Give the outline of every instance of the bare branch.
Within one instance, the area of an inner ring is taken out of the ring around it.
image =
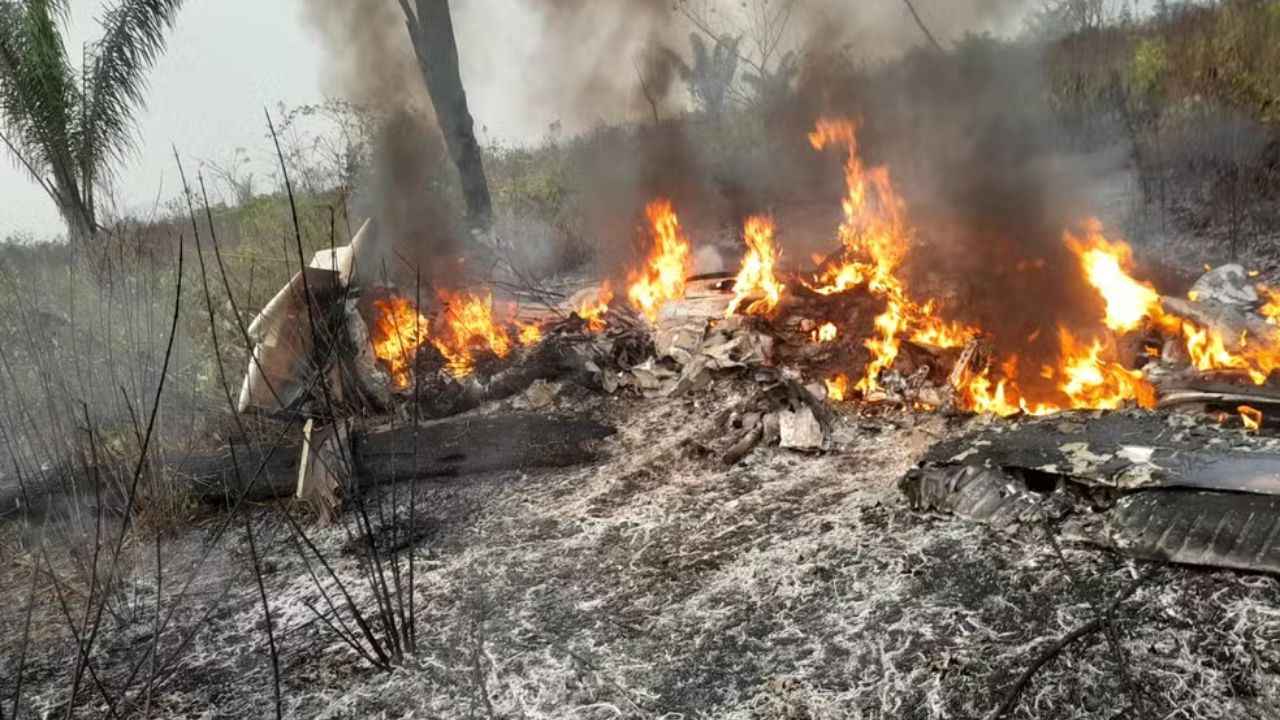
[[[924,23],[914,6],[911,0],[903,0],[914,20],[917,25],[932,45],[939,50],[943,50],[942,46]]]
[[[641,90],[651,109],[655,126],[660,123],[660,119],[658,111],[657,102],[650,90],[647,84],[642,70],[637,62],[633,58],[633,63],[639,82]]]

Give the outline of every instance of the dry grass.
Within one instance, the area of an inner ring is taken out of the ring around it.
[[[283,541],[262,541],[272,570],[266,579],[279,637],[286,709],[292,717],[524,717],[927,718],[978,717],[991,710],[1015,677],[1051,642],[1086,620],[1137,572],[1135,564],[1087,547],[1066,546],[1061,560],[1038,527],[1007,535],[951,519],[917,515],[907,509],[894,484],[934,436],[948,430],[939,418],[842,419],[843,451],[818,458],[760,449],[741,467],[726,468],[703,450],[716,411],[737,395],[723,382],[714,393],[679,401],[611,401],[602,410],[623,428],[607,462],[570,472],[502,475],[422,486],[419,508],[426,533],[417,585],[421,647],[413,663],[390,674],[374,673],[319,623],[305,604],[318,602],[318,592]],[[1013,718],[1272,717],[1280,692],[1280,585],[1272,578],[1164,567],[1121,608],[1116,625],[1123,662],[1099,635],[1073,645],[1031,681]],[[269,672],[243,551],[234,548],[199,587],[238,582],[158,700],[166,714],[251,716],[269,708]],[[337,526],[314,536],[340,575],[359,588],[358,558]],[[178,558],[200,541],[198,530],[178,539],[166,556]],[[138,639],[127,632],[104,648],[110,658]]]

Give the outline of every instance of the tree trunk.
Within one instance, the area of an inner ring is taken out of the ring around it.
[[[469,220],[474,228],[488,229],[492,214],[491,199],[483,166],[481,150],[476,138],[460,74],[458,53],[448,0],[416,0],[416,17],[406,0],[402,0],[412,41],[439,124],[451,157],[459,172]]]
[[[491,415],[458,417],[417,425],[372,428],[353,432],[351,450],[357,488],[347,488],[348,492],[415,479],[466,477],[488,472],[568,467],[592,461],[599,455],[601,441],[614,434],[615,428],[584,417],[514,412]],[[163,476],[194,500],[204,505],[228,505],[243,496],[246,501],[257,502],[292,497],[297,487],[301,445],[237,445],[235,449],[199,455],[184,451],[166,454],[162,461]],[[41,487],[0,485],[0,521],[66,517],[83,503],[102,502],[107,509],[118,510],[125,504],[120,492],[133,469],[131,465],[102,465],[88,470],[75,467],[56,471]],[[93,486],[100,481],[100,493]]]

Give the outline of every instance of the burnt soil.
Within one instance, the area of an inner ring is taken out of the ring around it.
[[[416,485],[413,526],[406,529],[407,487],[392,488],[374,506],[381,542],[417,542],[418,653],[394,672],[381,673],[362,661],[307,608],[321,598],[275,509],[254,510],[280,658],[285,716],[300,718],[978,718],[993,710],[1019,674],[1060,636],[1091,619],[1147,565],[1058,538],[1041,526],[1008,532],[910,511],[895,484],[935,441],[962,429],[964,421],[923,414],[865,416],[846,408],[838,421],[836,450],[818,456],[760,447],[736,467],[720,463],[714,416],[747,389],[724,379],[705,392],[684,399],[560,398],[560,410],[596,414],[620,427],[598,463],[566,471],[500,474]],[[1071,645],[1032,678],[1010,718],[1280,718],[1280,582],[1271,577],[1162,565],[1118,608],[1110,635],[1096,634]],[[131,570],[96,646],[95,665],[106,688],[123,688],[133,661],[154,641],[165,659],[196,629],[151,694],[151,717],[272,717],[271,672],[259,601],[242,529],[231,529],[202,565],[169,629],[154,638],[154,547],[149,539],[131,542]],[[65,702],[74,647],[61,621],[54,587],[40,578],[23,690],[24,718],[35,718]],[[39,554],[28,537],[23,549],[5,554],[0,574],[2,678],[14,678],[25,599]],[[162,541],[165,612],[223,520],[214,516]],[[360,603],[372,603],[358,567],[362,550],[343,522],[307,531]],[[110,712],[86,679],[77,717],[110,717]],[[49,556],[68,575],[73,562],[61,553]],[[71,598],[73,616],[82,611],[83,598]]]

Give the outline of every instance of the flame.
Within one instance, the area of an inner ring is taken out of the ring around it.
[[[512,342],[509,333],[494,320],[491,293],[486,291],[483,295],[462,291],[455,293],[440,289],[439,296],[445,304],[443,329],[431,340],[446,360],[446,366],[451,375],[458,378],[465,377],[473,372],[477,352],[489,351],[503,359],[511,353]]]
[[[1065,326],[1058,329],[1059,358],[1056,365],[1041,368],[1040,377],[1052,382],[1050,389],[1035,391],[1047,397],[1029,398],[1019,385],[1016,356],[1011,356],[1002,367],[1000,379],[993,379],[988,369],[962,382],[958,388],[961,406],[977,411],[1006,415],[1018,413],[1041,415],[1069,409],[1114,409],[1132,402],[1142,407],[1155,407],[1156,391],[1141,371],[1128,368],[1115,360],[1114,335],[1136,330],[1149,320],[1176,331],[1182,329],[1178,321],[1164,314],[1158,292],[1149,284],[1134,279],[1130,274],[1133,258],[1131,248],[1122,241],[1106,239],[1100,221],[1091,218],[1082,223],[1082,233],[1064,232],[1063,243],[1077,256],[1084,278],[1097,292],[1103,303],[1099,334],[1088,341],[1082,341]]]
[[[993,382],[990,376],[990,368],[984,368],[982,372],[976,375],[957,389],[957,405],[979,414],[993,414],[1004,416],[1016,414],[1023,411],[1021,403],[1013,397],[1010,391],[1010,380],[1006,378]]]
[[[1232,343],[1217,330],[1201,327],[1189,320],[1181,320],[1180,325],[1191,363],[1198,371],[1233,370],[1243,371],[1255,385],[1264,385],[1274,370],[1280,369],[1280,348],[1275,337],[1258,337],[1251,341],[1246,331]]]
[[[522,346],[527,346],[535,344],[541,341],[543,337],[543,333],[541,327],[535,323],[525,323],[516,319],[514,323],[518,331],[517,342]]]
[[[1234,369],[1245,372],[1254,384],[1262,385],[1274,370],[1280,368],[1280,345],[1274,337],[1250,338],[1246,331],[1238,338],[1227,338],[1215,329],[1202,327],[1193,321],[1167,312],[1162,306],[1159,293],[1148,283],[1135,280],[1129,273],[1132,262],[1132,252],[1129,246],[1121,241],[1112,242],[1103,237],[1101,223],[1094,219],[1085,222],[1085,236],[1076,237],[1068,233],[1065,238],[1066,243],[1080,258],[1089,281],[1102,297],[1106,306],[1105,326],[1117,332],[1133,331],[1148,321],[1166,333],[1182,336],[1193,367],[1202,371]],[[1257,288],[1265,301],[1260,311],[1270,324],[1280,324],[1280,294],[1260,284]],[[1193,302],[1198,301],[1198,293],[1191,291],[1187,297]]]
[[[417,348],[429,337],[430,322],[407,300],[399,297],[388,300],[376,300],[372,303],[379,313],[374,331],[372,344],[374,355],[385,363],[390,372],[393,385],[402,390],[410,385],[410,371]]]
[[[1246,405],[1242,405],[1237,408],[1243,424],[1247,430],[1256,431],[1260,428],[1263,417],[1263,413],[1259,410]]]
[[[1104,357],[1105,347],[1102,341],[1096,338],[1086,345],[1077,340],[1066,328],[1060,328],[1060,342],[1063,352],[1061,372],[1064,381],[1058,387],[1069,399],[1071,408],[1116,409],[1126,402],[1131,401],[1145,408],[1154,408],[1156,403],[1156,393],[1154,388],[1144,377],[1141,371],[1128,369],[1117,363]]]
[[[783,287],[774,274],[774,268],[780,254],[778,246],[774,242],[775,229],[772,219],[761,216],[752,216],[745,221],[743,236],[748,248],[734,283],[735,294],[726,312],[726,317],[732,316],[745,301],[754,296],[763,296],[746,306],[746,314],[770,316],[774,313],[781,298]]]
[[[1111,242],[1104,236],[1101,222],[1095,218],[1089,218],[1083,224],[1084,235],[1077,236],[1068,231],[1064,235],[1064,242],[1079,258],[1087,280],[1100,294],[1105,304],[1104,324],[1111,330],[1122,333],[1137,329],[1149,317],[1159,317],[1161,313],[1160,295],[1150,284],[1135,280],[1129,273],[1133,260],[1132,249],[1122,241]]]
[[[660,310],[666,302],[684,297],[685,281],[692,268],[690,241],[682,234],[678,219],[668,200],[655,200],[647,205],[646,212],[652,235],[653,247],[644,270],[629,277],[628,296],[633,306],[652,323],[656,323]]]
[[[610,283],[605,281],[597,293],[595,299],[582,301],[574,308],[574,312],[585,321],[588,332],[596,333],[603,332],[606,326],[605,316],[609,310],[609,305],[612,301],[614,296]]]
[[[825,383],[828,399],[834,402],[841,402],[845,400],[847,396],[849,378],[844,373],[827,379],[826,378]]]
[[[1266,319],[1269,324],[1280,324],[1280,291],[1275,290],[1264,284],[1258,284],[1257,290],[1264,301],[1258,312]]]
[[[855,387],[865,397],[880,389],[879,374],[891,367],[900,352],[900,336],[907,335],[914,341],[942,347],[960,347],[978,331],[961,323],[944,321],[937,316],[937,302],[930,300],[921,304],[912,299],[898,271],[908,254],[914,236],[904,217],[904,203],[893,190],[888,170],[884,167],[866,168],[859,156],[855,123],[847,120],[821,119],[808,138],[817,151],[833,145],[843,146],[847,152],[844,168],[847,192],[842,201],[843,219],[838,231],[843,250],[838,264],[830,264],[810,287],[817,293],[827,295],[841,293],[863,284],[871,294],[884,298],[887,307],[874,321],[876,334],[863,343],[870,353],[870,361]]]
[[[833,322],[826,322],[811,332],[810,337],[816,343],[825,343],[835,340],[839,332],[838,328]]]

